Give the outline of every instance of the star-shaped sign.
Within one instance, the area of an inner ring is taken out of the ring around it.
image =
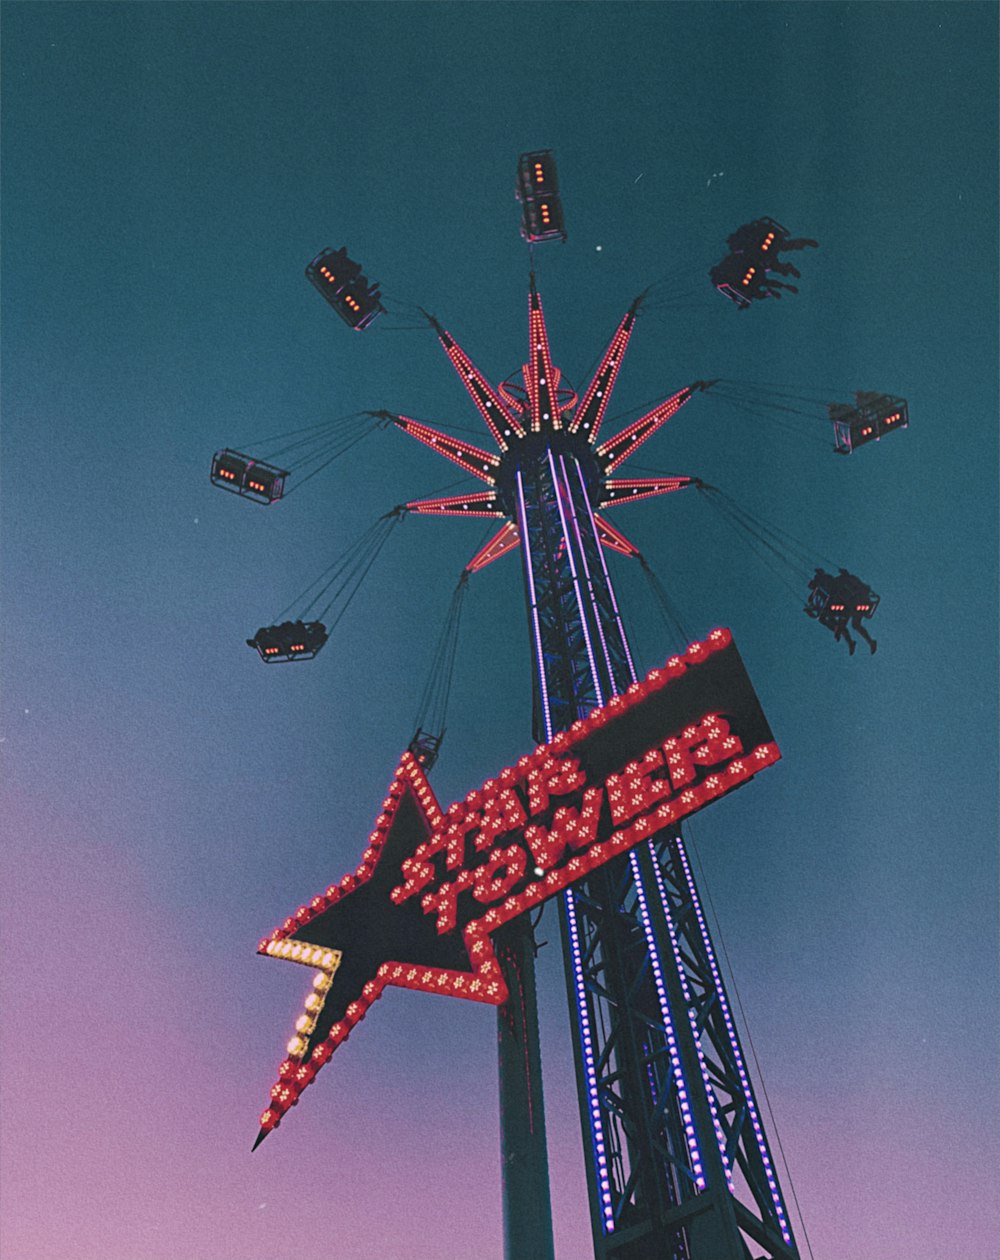
[[[442,812],[419,763],[404,753],[358,868],[301,908],[259,945],[259,952],[318,969],[262,1121],[256,1145],[272,1130],[389,984],[500,1005],[508,996],[491,938],[494,931],[602,865],[736,787],[780,756],[729,632],[718,629],[652,674]]]

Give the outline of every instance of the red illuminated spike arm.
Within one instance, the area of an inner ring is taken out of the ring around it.
[[[509,520],[492,539],[481,548],[466,566],[466,573],[478,572],[489,564],[516,549],[520,542],[517,526]]]
[[[494,388],[472,362],[463,350],[433,316],[423,312],[435,331],[447,355],[501,450],[507,450],[508,444],[506,440],[512,433],[519,437],[523,436],[524,431],[518,420],[505,405]]]
[[[603,546],[626,556],[642,559],[642,552],[605,518],[595,513],[594,519],[597,527],[599,540]]]
[[[593,444],[597,438],[617,376],[635,324],[636,313],[645,294],[636,298],[619,325],[569,426],[571,432],[582,432]]]
[[[675,394],[641,417],[619,433],[596,448],[595,453],[605,476],[614,470],[627,459],[664,424],[698,391],[705,391],[713,382],[698,381]]]
[[[669,493],[694,485],[698,487],[702,484],[698,478],[678,476],[646,479],[610,479],[605,481],[598,506],[603,507],[622,504]]]
[[[458,496],[453,496],[412,501],[406,504],[406,510],[419,514],[504,518],[507,515],[499,503],[495,492],[487,491]]]
[[[533,271],[530,278],[529,305],[529,360],[524,369],[524,377],[529,400],[532,432],[540,432],[543,426],[557,429],[561,427],[556,389],[557,379],[553,369],[544,315]]]
[[[397,427],[468,472],[491,485],[495,484],[495,474],[500,465],[499,456],[447,435],[416,420],[389,412],[384,411],[373,414],[392,421]]]

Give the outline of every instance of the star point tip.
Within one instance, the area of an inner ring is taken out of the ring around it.
[[[251,1149],[252,1154],[260,1145],[268,1135],[269,1129],[261,1128]]]

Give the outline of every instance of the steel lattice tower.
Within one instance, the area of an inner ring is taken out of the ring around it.
[[[799,1260],[797,1250],[730,1005],[682,836],[678,828],[640,846],[565,892],[561,928],[571,1015],[595,1254],[599,1260]],[[503,528],[467,565],[475,571],[520,545],[534,664],[534,736],[544,741],[622,692],[638,678],[602,549],[638,556],[638,550],[599,513],[606,506],[679,490],[696,482],[690,477],[620,480],[610,475],[705,384],[698,382],[676,393],[607,441],[597,441],[641,299],[623,317],[582,398],[563,386],[552,363],[542,305],[532,274],[529,301],[529,354],[522,381],[493,387],[436,319],[430,321],[500,450],[496,455],[403,416],[391,416],[399,427],[489,485],[485,492],[408,503],[414,513],[501,517]],[[496,942],[512,998],[498,1015],[505,1240],[507,1260],[552,1260],[552,1240],[531,928],[523,921],[511,924]]]

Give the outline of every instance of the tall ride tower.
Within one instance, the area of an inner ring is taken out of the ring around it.
[[[798,1253],[725,987],[682,835],[677,827],[634,849],[563,893],[562,933],[596,1260],[798,1260]],[[529,355],[520,380],[492,386],[441,324],[430,320],[500,451],[488,452],[402,415],[390,416],[397,426],[487,484],[485,492],[408,503],[411,513],[496,517],[505,521],[497,534],[467,565],[472,572],[520,546],[534,667],[534,738],[545,742],[638,681],[603,549],[638,557],[638,551],[601,513],[604,508],[697,485],[693,477],[616,479],[616,470],[707,383],[687,386],[603,442],[600,430],[642,299],[626,312],[581,398],[564,386],[552,362],[542,303],[532,274],[529,298]],[[498,950],[512,997],[498,1016],[506,1260],[550,1260],[552,1247],[530,924],[510,924]],[[680,739],[667,762],[673,784],[683,783],[690,755]],[[644,791],[639,778],[627,790]]]

